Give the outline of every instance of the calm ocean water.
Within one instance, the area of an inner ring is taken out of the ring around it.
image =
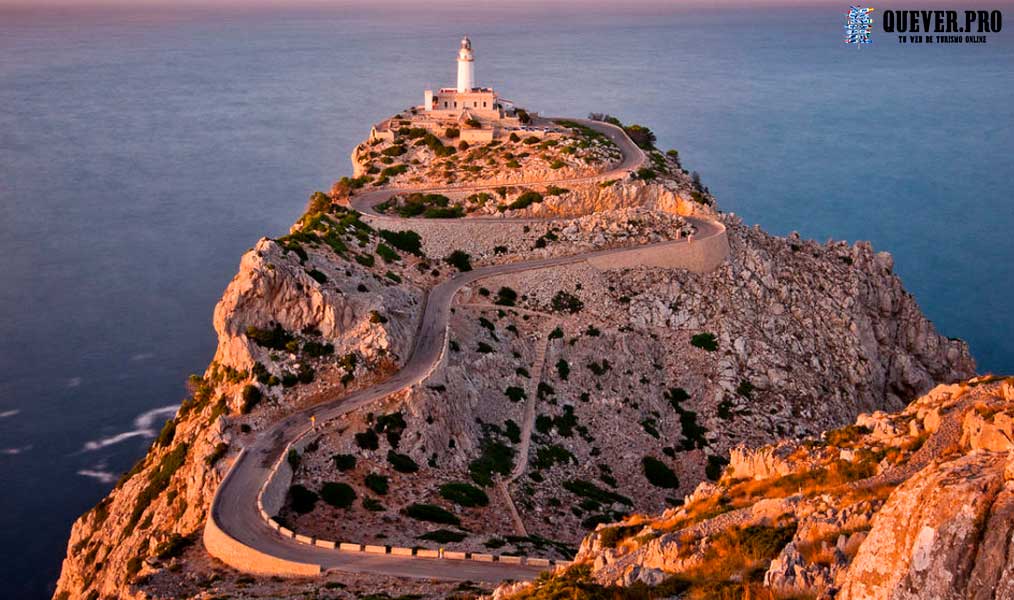
[[[458,12],[437,15],[367,14],[358,11],[213,13],[0,12],[0,360],[0,588],[6,597],[41,598],[51,593],[72,520],[95,503],[139,456],[182,395],[185,376],[203,370],[214,350],[211,309],[236,269],[240,255],[262,235],[279,235],[300,214],[308,194],[350,171],[348,155],[372,122],[419,101],[425,86],[452,84],[457,40],[471,34],[477,53],[477,79],[521,104],[554,115],[604,111],[654,128],[663,147],[680,149],[684,164],[699,171],[724,207],[778,235],[794,230],[812,238],[865,239],[894,254],[903,281],[944,334],[967,339],[983,371],[1014,372],[1012,270],[1014,217],[1009,180],[1014,173],[1014,45],[1009,31],[993,36],[986,46],[901,47],[881,33],[875,46],[858,50],[840,44],[843,6],[825,9],[670,13],[651,15],[530,15]]]

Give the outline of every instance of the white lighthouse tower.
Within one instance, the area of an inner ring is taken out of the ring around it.
[[[466,35],[461,41],[460,47],[457,60],[457,92],[462,93],[469,92],[475,87],[474,66],[474,57],[470,40]]]

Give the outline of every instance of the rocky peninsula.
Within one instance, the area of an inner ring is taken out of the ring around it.
[[[486,142],[461,131],[486,125],[481,116],[436,129],[431,118],[410,109],[383,121],[353,152],[354,175],[311,197],[305,213],[284,238],[259,240],[245,255],[213,313],[218,349],[206,371],[189,380],[189,394],[145,456],[73,528],[55,598],[250,598],[539,597],[553,586],[624,595],[648,590],[706,598],[764,589],[781,597],[931,597],[918,590],[945,589],[958,598],[1007,581],[1009,530],[1010,383],[977,378],[965,343],[939,335],[893,271],[892,258],[867,244],[774,237],[718,209],[716,200],[675,151],[658,149],[650,129],[597,114],[595,119],[549,119],[525,112],[525,127]],[[717,557],[737,557],[719,570],[711,569]]]

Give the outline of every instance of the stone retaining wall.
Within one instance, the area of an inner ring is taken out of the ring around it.
[[[231,537],[218,526],[214,512],[218,491],[212,502],[212,511],[206,522],[203,534],[203,541],[208,553],[226,564],[241,571],[262,575],[295,577],[302,576],[318,576],[321,572],[320,565],[285,560],[261,552]],[[246,451],[244,448],[237,456],[233,464],[234,467],[245,455]],[[232,467],[219,488],[220,491],[232,473]]]
[[[675,244],[656,245],[642,248],[634,248],[623,252],[589,257],[586,262],[600,270],[610,270],[643,266],[661,268],[678,268],[700,273],[710,272],[722,263],[730,252],[725,226],[716,222],[722,232],[703,239]]]

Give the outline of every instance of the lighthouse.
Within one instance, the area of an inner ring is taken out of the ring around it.
[[[475,86],[474,67],[474,57],[471,42],[466,35],[461,41],[457,61],[457,92],[460,93],[470,92]]]
[[[477,87],[475,79],[475,60],[471,40],[467,35],[461,39],[457,55],[457,81],[455,87],[442,87],[437,90],[425,89],[421,111],[434,117],[458,120],[465,122],[476,120],[499,121],[509,115],[513,115],[514,108],[512,102],[500,98],[492,87]]]

